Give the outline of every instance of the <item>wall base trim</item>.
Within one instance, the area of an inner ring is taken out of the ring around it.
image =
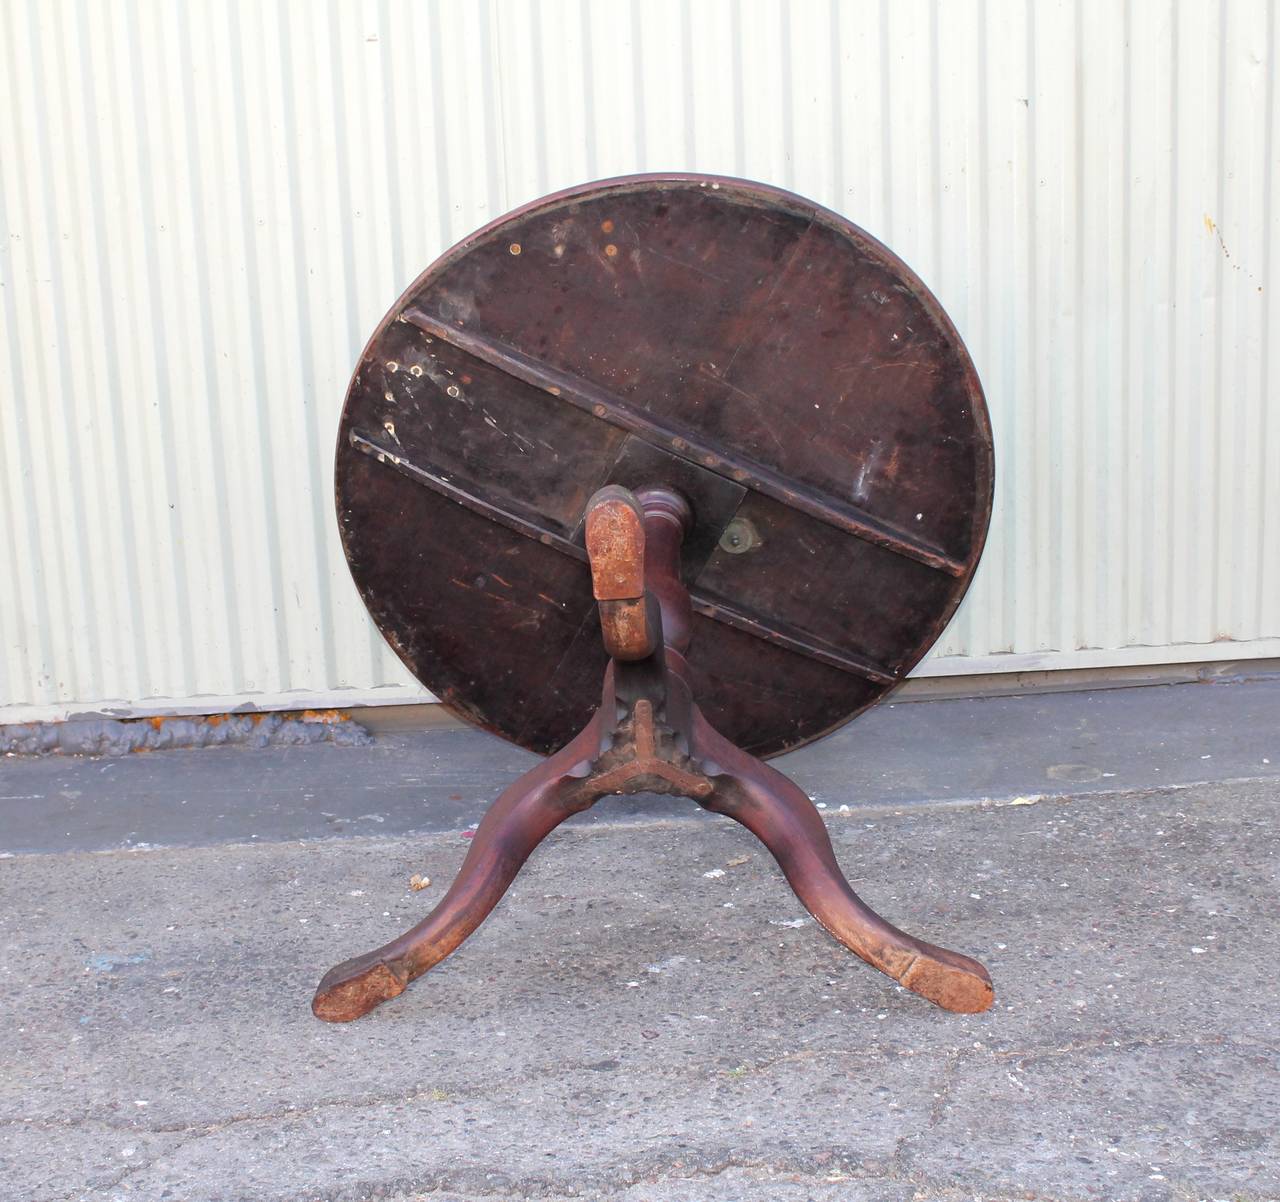
[[[1213,677],[1266,674],[1280,669],[1280,638],[1251,641],[1067,652],[1044,652],[966,657],[940,657],[922,662],[895,696],[899,701],[941,696],[960,696],[1182,682]],[[18,704],[0,707],[0,725],[108,718],[121,719],[161,716],[359,708],[414,707],[437,704],[437,698],[418,685],[402,684],[378,687],[233,695],[216,695],[40,705]],[[376,729],[384,724],[371,714],[366,724]]]

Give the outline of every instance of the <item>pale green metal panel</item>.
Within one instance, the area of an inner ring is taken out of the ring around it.
[[[966,338],[988,391],[1000,462],[992,536],[972,594],[923,673],[1144,663],[1280,655],[1280,407],[1269,348],[1277,343],[1275,6],[1256,0],[1216,6],[1144,1],[892,3],[700,0],[334,3],[205,0],[131,5],[12,0],[1,7],[0,246],[0,715],[10,721],[108,707],[137,712],[191,705],[350,703],[423,697],[372,629],[345,574],[331,511],[331,441],[346,381],[363,340],[398,292],[445,247],[509,206],[583,179],[641,170],[688,169],[748,176],[792,188],[843,212],[903,254],[937,293]]]

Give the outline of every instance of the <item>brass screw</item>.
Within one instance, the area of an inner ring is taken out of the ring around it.
[[[719,541],[719,548],[730,554],[743,554],[752,550],[760,545],[761,540],[753,524],[745,518],[734,518],[725,528]]]

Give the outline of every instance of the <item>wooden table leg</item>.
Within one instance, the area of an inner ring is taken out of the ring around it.
[[[453,885],[427,918],[388,944],[335,966],[322,978],[312,1003],[313,1014],[326,1021],[345,1022],[359,1018],[382,1002],[401,994],[410,982],[450,955],[474,932],[495,907],[537,845],[566,818],[592,804],[596,797],[582,788],[583,779],[599,752],[601,719],[599,713],[573,741],[509,786],[486,811]]]
[[[968,956],[927,943],[896,928],[865,904],[852,889],[839,866],[824,821],[808,796],[789,778],[722,738],[696,710],[694,720],[694,755],[715,762],[720,770],[711,797],[699,803],[709,810],[729,816],[755,834],[775,858],[796,895],[822,927],[862,959],[912,991],[948,1010],[965,1013],[985,1011],[995,998],[991,978],[983,965]]]

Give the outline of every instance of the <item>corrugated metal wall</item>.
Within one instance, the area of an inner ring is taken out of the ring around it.
[[[492,216],[546,191],[596,176],[679,168],[752,177],[794,189],[841,211],[891,245],[930,283],[966,337],[989,394],[999,457],[997,509],[984,564],[965,607],[924,672],[1079,666],[1280,654],[1280,410],[1269,351],[1277,330],[1276,6],[1262,2],[695,0],[321,3],[317,0],[9,0],[0,6],[1,389],[0,716],[14,720],[99,708],[406,699],[421,695],[368,624],[341,560],[330,504],[331,440],[349,372],[365,337],[400,290],[441,250]]]

